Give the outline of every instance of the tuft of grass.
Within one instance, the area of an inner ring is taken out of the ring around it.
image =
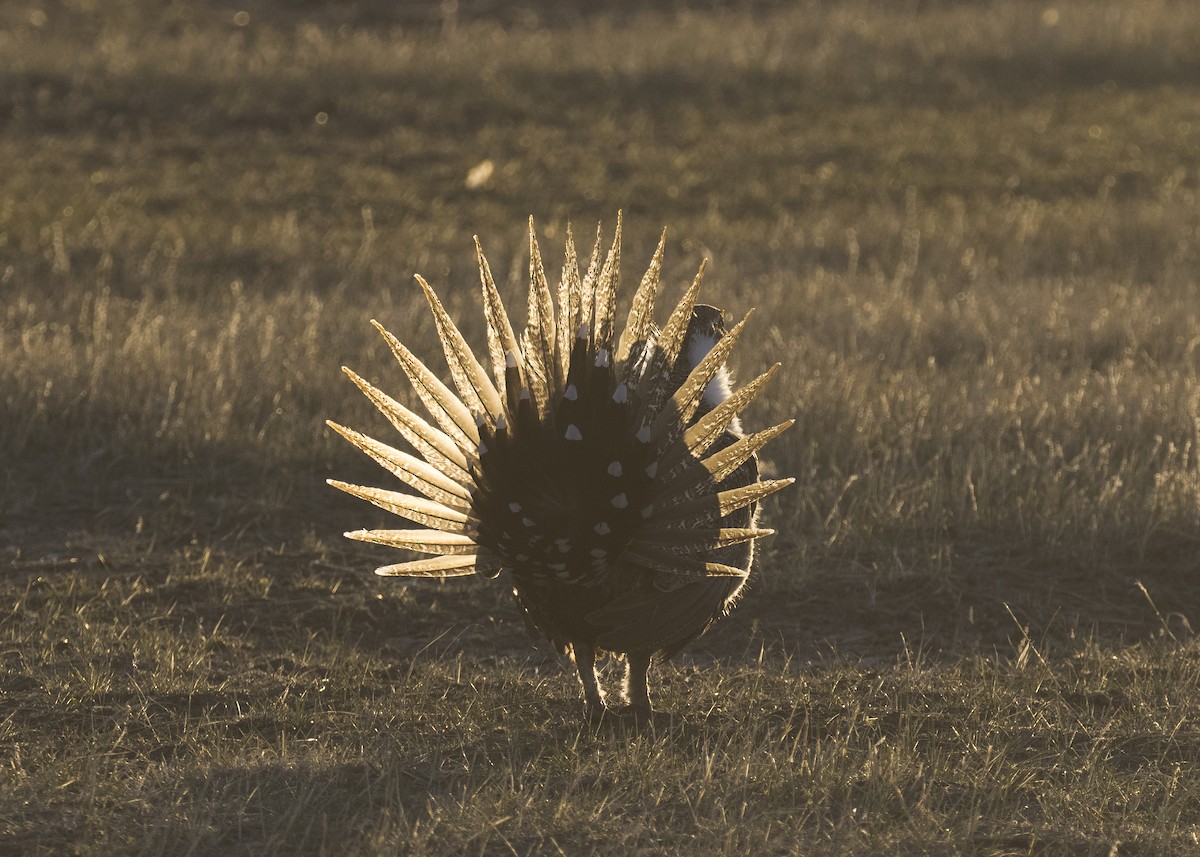
[[[383,598],[359,576],[331,580],[328,572],[272,577],[269,570],[290,558],[194,557],[181,549],[157,581],[150,574],[102,577],[79,570],[31,580],[1,631],[9,660],[6,694],[17,703],[0,726],[0,739],[10,750],[0,822],[8,847],[27,853],[156,853],[254,851],[439,854],[451,851],[609,853],[614,846],[671,853],[792,853],[810,850],[1008,853],[1012,850],[1091,851],[1114,844],[1148,854],[1187,851],[1199,822],[1192,797],[1200,745],[1194,723],[1200,662],[1195,646],[1166,636],[1117,651],[1085,637],[1068,644],[1039,642],[1017,627],[1011,649],[932,658],[906,647],[894,657],[835,656],[800,662],[775,652],[713,669],[690,664],[665,669],[662,715],[646,728],[580,725],[576,695],[551,661],[519,655],[513,628],[465,626],[460,640],[422,639],[434,621],[418,597]]]
[[[739,3],[726,6],[434,3],[101,4],[31,1],[0,12],[0,386],[0,853],[432,853],[1184,853],[1197,847],[1195,557],[1200,538],[1200,174],[1200,22],[1185,0],[943,3]],[[468,582],[413,586],[371,579],[372,549],[339,538],[375,513],[324,488],[326,475],[370,481],[379,473],[325,430],[324,418],[387,431],[338,369],[344,363],[402,398],[405,384],[367,322],[376,316],[425,357],[439,349],[411,273],[427,275],[473,342],[483,344],[471,236],[479,234],[510,305],[520,305],[525,217],[533,212],[553,276],[568,219],[580,240],[623,208],[627,291],[668,225],[667,287],[681,288],[710,256],[706,300],[732,309],[758,305],[757,342],[735,356],[740,376],[786,364],[749,424],[799,418],[763,466],[800,480],[766,509],[777,534],[739,611],[662,672],[661,716],[645,729],[579,726],[575,686],[555,657],[531,651],[504,591]]]

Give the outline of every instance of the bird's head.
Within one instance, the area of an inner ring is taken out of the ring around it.
[[[696,304],[692,312],[679,360],[682,365],[677,367],[685,375],[697,366],[726,334],[725,313],[719,308],[705,304]],[[722,367],[705,390],[704,397],[705,410],[714,407],[727,399],[731,393],[731,379],[727,368]]]

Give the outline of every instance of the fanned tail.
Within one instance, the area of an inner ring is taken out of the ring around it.
[[[599,229],[587,270],[581,277],[570,226],[556,302],[548,282],[532,219],[529,224],[530,281],[527,296],[528,320],[520,335],[515,331],[480,244],[476,242],[486,333],[485,359],[478,359],[432,287],[418,276],[444,352],[453,390],[378,322],[373,322],[391,349],[430,418],[424,419],[348,369],[346,373],[414,449],[414,455],[330,421],[329,426],[416,493],[329,481],[332,486],[418,525],[417,529],[361,529],[347,537],[426,556],[378,568],[377,573],[390,576],[451,577],[510,569],[518,579],[592,586],[606,582],[616,567],[640,567],[661,582],[745,577],[749,568],[730,564],[737,548],[774,533],[753,523],[755,505],[793,480],[760,480],[752,464],[758,452],[793,423],[788,421],[745,437],[737,435],[738,418],[777,369],[778,364],[714,404],[708,397],[751,314],[725,333],[723,323],[704,354],[692,360],[686,347],[697,317],[713,308],[697,305],[704,263],[658,330],[653,321],[667,233],[663,232],[620,331],[616,326],[623,223],[619,214],[615,234],[605,254]]]

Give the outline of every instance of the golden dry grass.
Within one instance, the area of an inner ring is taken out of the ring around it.
[[[884,853],[1185,853],[1198,847],[1195,614],[1200,520],[1200,173],[1200,23],[1187,2],[744,3],[722,9],[404,4],[257,3],[242,10],[198,4],[29,2],[0,6],[0,558],[0,678],[0,852],[29,853]],[[524,216],[537,215],[544,251],[559,247],[568,217],[579,232],[624,209],[627,289],[668,225],[667,281],[682,287],[703,255],[712,258],[707,299],[733,309],[758,305],[758,342],[736,356],[742,378],[779,359],[787,368],[750,422],[800,421],[775,447],[768,466],[800,481],[766,511],[778,533],[740,610],[662,674],[662,717],[646,732],[580,728],[575,687],[555,657],[531,651],[505,593],[472,582],[411,587],[369,577],[377,555],[339,537],[373,515],[323,486],[326,475],[373,480],[378,474],[324,429],[323,418],[380,427],[338,368],[347,363],[398,395],[404,387],[367,321],[375,316],[432,359],[437,347],[411,273],[425,273],[477,343],[482,331],[470,237],[479,233],[507,296],[519,306]]]

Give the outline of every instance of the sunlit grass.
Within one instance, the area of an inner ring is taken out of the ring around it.
[[[0,12],[0,355],[0,688],[0,849],[21,853],[1031,853],[1185,852],[1197,846],[1196,646],[1190,637],[1200,530],[1200,99],[1200,20],[1187,2],[745,4],[725,11],[568,10],[561,4],[481,11],[474,5],[268,3],[232,6],[29,2]],[[412,587],[370,578],[374,555],[339,538],[374,513],[328,491],[325,476],[379,480],[377,471],[324,429],[324,418],[387,431],[339,370],[345,363],[400,397],[406,384],[368,322],[376,317],[437,366],[435,334],[410,275],[427,275],[474,342],[483,345],[471,236],[478,233],[508,300],[520,307],[526,215],[534,213],[553,278],[568,219],[579,237],[623,209],[626,294],[668,226],[667,288],[680,289],[708,256],[707,301],[759,313],[734,368],[745,379],[779,359],[785,367],[747,424],[799,419],[763,467],[800,480],[765,511],[777,534],[741,607],[662,674],[661,717],[647,730],[581,728],[575,686],[554,656],[531,651],[504,591],[472,582]],[[486,159],[494,171],[476,188],[466,178]]]
[[[1018,635],[1010,652],[928,659],[917,649],[873,661],[843,657],[804,663],[774,656],[715,669],[666,669],[662,705],[679,712],[643,729],[580,726],[575,693],[545,659],[479,657],[483,634],[467,657],[445,641],[399,656],[393,629],[429,622],[414,599],[377,600],[358,583],[268,582],[218,559],[198,569],[183,551],[170,560],[160,583],[130,576],[97,590],[76,572],[29,585],[5,627],[4,643],[25,653],[6,679],[11,690],[37,704],[9,713],[0,735],[17,753],[3,775],[14,798],[0,818],[10,843],[27,849],[177,853],[196,848],[207,853],[249,842],[294,851],[441,853],[502,848],[610,854],[613,845],[680,853],[696,848],[726,854],[833,847],[871,853],[881,848],[1090,850],[1118,841],[1153,854],[1192,848],[1199,819],[1194,805],[1196,646],[1165,638],[1114,653],[1086,638],[1044,653],[1038,641]],[[491,629],[506,647],[512,632]]]

